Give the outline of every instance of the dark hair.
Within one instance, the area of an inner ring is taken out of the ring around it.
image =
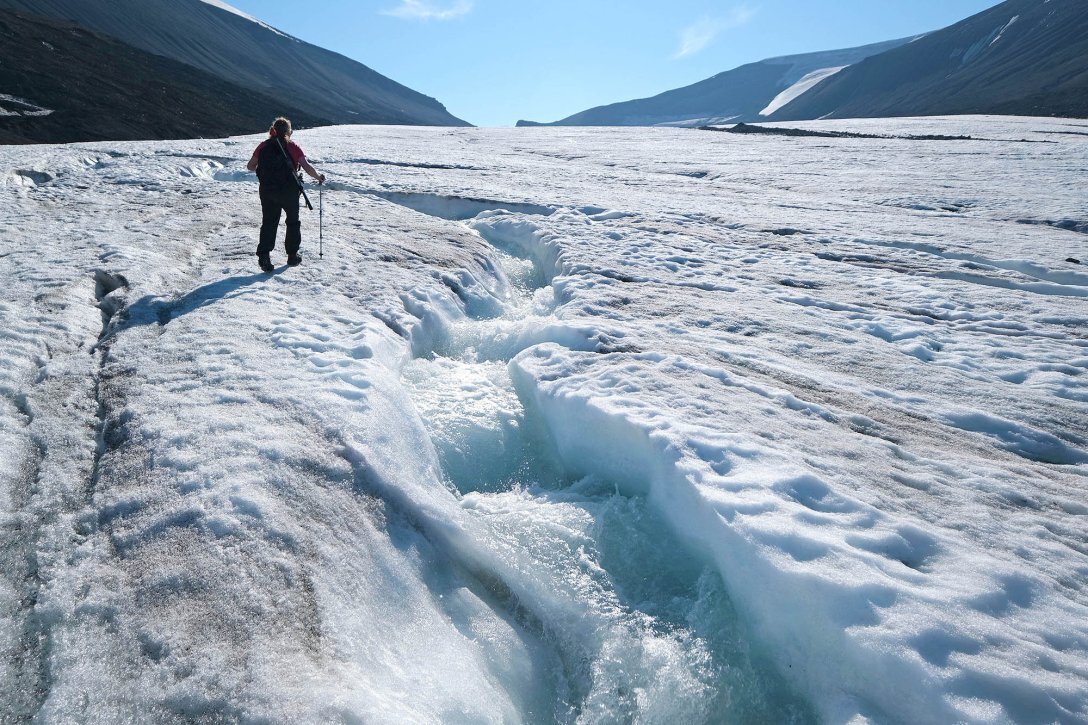
[[[270,135],[286,138],[292,135],[292,128],[291,121],[284,117],[277,117],[273,123],[269,131]]]

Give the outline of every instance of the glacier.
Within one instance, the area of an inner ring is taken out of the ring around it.
[[[259,137],[0,148],[0,273],[0,721],[617,722],[1088,722],[1088,212],[1081,183],[1088,164],[1088,122],[1037,118],[965,117],[795,123],[887,138],[744,136],[678,129],[332,127],[296,134],[325,174],[323,254],[315,215],[304,216],[304,266],[260,273],[253,254],[260,217],[255,178],[243,168]],[[958,140],[906,140],[906,135],[971,136]]]

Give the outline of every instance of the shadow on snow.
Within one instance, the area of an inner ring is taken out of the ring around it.
[[[241,297],[250,292],[249,288],[253,285],[265,281],[282,273],[284,268],[268,273],[263,272],[232,276],[203,285],[174,300],[167,300],[151,295],[144,296],[126,308],[123,328],[129,328],[151,324],[166,325],[177,318],[221,300]]]

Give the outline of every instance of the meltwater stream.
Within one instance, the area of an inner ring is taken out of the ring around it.
[[[620,493],[631,488],[595,477],[577,478],[565,473],[545,427],[524,407],[508,370],[508,361],[533,339],[532,331],[563,325],[557,318],[554,291],[537,265],[496,246],[491,257],[512,290],[501,315],[490,319],[466,319],[446,329],[431,352],[406,365],[402,378],[433,440],[448,481],[476,529],[481,548],[499,564],[494,569],[514,573],[518,580],[501,582],[511,612],[535,638],[545,660],[559,663],[549,680],[536,685],[547,693],[523,693],[515,700],[555,703],[552,713],[523,713],[526,722],[625,723],[811,722],[811,711],[793,694],[747,636],[716,569],[684,545],[645,498]]]

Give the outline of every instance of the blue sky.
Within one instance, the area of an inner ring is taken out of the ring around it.
[[[441,100],[453,114],[480,126],[511,125],[521,118],[548,122],[597,105],[647,96],[698,81],[742,64],[773,56],[857,46],[938,29],[997,4],[995,0],[750,0],[715,2],[704,0],[344,0],[301,3],[296,0],[227,0],[230,4],[296,37],[347,55],[404,84]]]

